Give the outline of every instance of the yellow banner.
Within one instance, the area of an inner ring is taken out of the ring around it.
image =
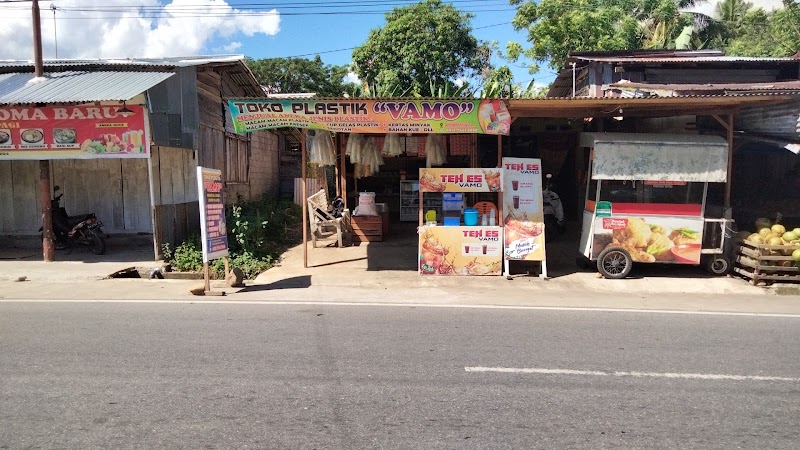
[[[419,272],[424,275],[452,275],[471,276],[502,275],[503,241],[503,227],[462,227],[430,226],[424,228],[420,235],[419,252]]]
[[[479,169],[475,168],[422,168],[419,173],[420,189],[423,192],[501,192],[503,185],[503,171],[498,168]]]

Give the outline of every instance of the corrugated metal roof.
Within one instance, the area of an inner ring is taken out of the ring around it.
[[[765,83],[761,82],[751,83],[713,83],[709,84],[681,83],[670,83],[662,84],[631,82],[623,81],[607,85],[612,88],[625,89],[660,90],[687,91],[749,91],[800,90],[800,80],[793,80],[791,81],[780,81]]]
[[[791,62],[798,63],[800,60],[786,57],[782,58],[776,57],[767,58],[761,57],[714,56],[694,56],[672,57],[663,57],[649,56],[645,57],[633,56],[618,56],[606,57],[584,56],[575,56],[570,59],[585,61],[616,63],[622,64],[629,63],[693,63],[697,62],[708,63],[728,63],[751,62],[757,63],[782,62]]]
[[[131,66],[154,67],[188,67],[209,64],[232,63],[244,60],[244,55],[213,55],[211,56],[169,57],[159,58],[120,58],[98,59],[61,59],[43,60],[44,68],[51,67],[109,66]],[[34,68],[34,60],[0,60],[0,69],[5,68]]]
[[[174,75],[174,72],[119,72],[105,71],[99,72],[70,71],[64,72],[47,73],[44,77],[34,79],[34,73],[14,73],[0,74],[0,104],[59,103],[79,103],[101,101],[122,101],[130,99]]]

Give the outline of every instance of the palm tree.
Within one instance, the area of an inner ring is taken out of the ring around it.
[[[722,44],[726,45],[731,38],[738,35],[740,31],[747,13],[753,8],[753,4],[742,0],[722,0],[716,5],[715,12],[716,17],[721,24],[724,31],[722,38]]]

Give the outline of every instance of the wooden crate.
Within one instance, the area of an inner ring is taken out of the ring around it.
[[[758,244],[748,240],[740,240],[736,249],[735,264],[734,271],[748,279],[755,285],[761,283],[770,284],[775,282],[790,283],[800,283],[800,268],[793,260],[791,255],[784,255],[799,248],[799,245],[772,245]]]
[[[353,216],[351,219],[351,224],[353,232],[353,238],[363,242],[383,241],[384,231],[383,217],[379,216]]]

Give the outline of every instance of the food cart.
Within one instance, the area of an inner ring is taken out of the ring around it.
[[[620,279],[628,275],[634,263],[651,263],[703,265],[712,273],[722,276],[730,270],[734,221],[723,217],[721,208],[717,217],[711,217],[712,206],[707,204],[709,183],[725,183],[728,169],[728,145],[724,139],[716,136],[606,133],[583,133],[580,145],[591,148],[590,164],[581,234],[579,263],[586,266],[595,261],[598,270],[605,278]]]

